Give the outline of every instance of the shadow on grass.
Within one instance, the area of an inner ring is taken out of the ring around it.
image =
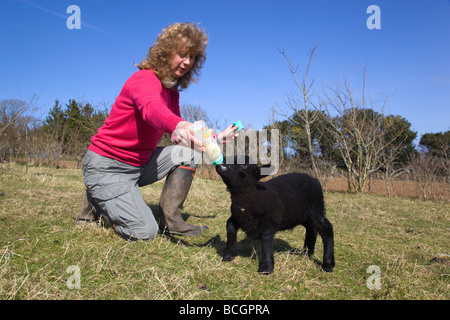
[[[204,219],[211,219],[216,218],[216,215],[206,215],[208,216],[200,215],[195,215],[187,213],[182,213],[182,218],[186,221],[191,217],[199,218]],[[158,222],[159,216],[159,205],[151,204],[147,203],[156,219]]]
[[[173,244],[179,244],[190,247],[210,247],[215,249],[218,255],[222,257],[225,253],[226,244],[226,240],[222,240],[220,235],[215,236],[203,243],[193,243],[185,240],[181,237],[173,235],[175,236],[166,236]],[[237,242],[237,256],[255,259],[261,259],[261,252],[260,241],[251,239],[247,237]],[[287,252],[292,255],[307,257],[313,261],[317,266],[321,267],[321,261],[312,256],[308,257],[306,253],[302,250],[300,250],[289,245],[286,241],[274,238],[273,252]]]
[[[190,247],[211,247],[215,249],[218,255],[222,257],[225,253],[226,243],[226,239],[222,240],[220,235],[218,234],[203,243],[195,243],[184,239],[190,239],[181,236],[173,235],[163,235],[166,237],[174,244],[179,244]],[[237,243],[237,255],[243,257],[254,259],[261,258],[261,252],[260,241],[246,237]],[[293,247],[287,242],[283,240],[275,238],[273,244],[273,252],[287,252],[292,255],[308,257],[307,253],[302,250]],[[191,216],[204,219],[211,219],[216,218],[216,215],[200,216],[187,213],[182,213],[183,220],[187,221]],[[149,205],[156,218],[158,221],[159,215],[159,205]],[[321,262],[313,256],[309,257],[317,266],[321,267]],[[196,238],[189,238],[192,239]]]

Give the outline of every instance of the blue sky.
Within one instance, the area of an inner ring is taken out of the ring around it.
[[[28,100],[34,94],[38,95],[36,116],[45,117],[57,98],[63,105],[73,98],[96,105],[104,104],[111,105],[129,76],[138,69],[133,65],[143,58],[163,27],[175,22],[198,22],[209,33],[207,59],[199,82],[181,93],[181,104],[199,105],[213,117],[233,122],[239,119],[257,129],[268,123],[268,111],[274,103],[287,111],[286,97],[296,89],[285,59],[277,50],[283,48],[302,75],[306,65],[308,52],[319,43],[317,54],[312,63],[310,74],[316,79],[317,91],[322,83],[331,84],[339,80],[339,69],[358,83],[363,67],[367,68],[368,83],[373,92],[392,93],[386,113],[402,115],[412,123],[412,128],[420,134],[450,130],[450,0],[416,1],[317,0],[313,1],[291,0],[194,0],[188,1],[138,0],[0,0],[0,99],[18,98]],[[381,11],[381,29],[369,30],[366,25],[368,5],[377,4]],[[67,29],[66,21],[71,14],[66,12],[69,5],[79,5],[81,12],[81,29]]]

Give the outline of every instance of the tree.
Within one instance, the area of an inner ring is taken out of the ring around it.
[[[34,108],[34,104],[37,96],[33,96],[28,102],[18,99],[6,99],[0,101],[0,160],[10,160],[15,157],[23,156],[26,151],[26,148],[28,133],[33,127],[35,120],[31,114]]]
[[[318,113],[311,110],[315,108],[311,98],[311,90],[315,80],[308,81],[309,69],[317,47],[316,45],[310,52],[308,56],[308,63],[305,72],[301,81],[297,78],[297,71],[292,64],[287,55],[284,51],[280,50],[279,51],[285,58],[289,66],[289,70],[293,76],[298,91],[298,95],[293,95],[289,98],[287,103],[289,107],[294,113],[294,117],[289,118],[292,122],[298,125],[292,127],[294,130],[293,134],[297,136],[297,138],[305,139],[306,144],[306,148],[304,151],[308,156],[312,166],[314,175],[317,179],[319,176],[319,172],[314,155],[318,152],[318,145],[314,143],[313,132],[313,127],[318,118]]]
[[[348,186],[350,191],[352,184],[357,192],[364,192],[367,181],[373,172],[379,170],[382,166],[381,156],[386,149],[403,134],[404,129],[395,130],[394,121],[386,121],[383,113],[388,101],[389,95],[382,95],[380,100],[373,95],[367,96],[366,87],[366,68],[362,74],[362,83],[359,94],[355,92],[354,87],[345,76],[342,76],[342,82],[334,87],[328,87],[328,91],[325,95],[324,108],[327,115],[327,124],[328,137],[332,137],[330,142],[334,143],[334,147],[339,153],[346,166],[348,174]]]
[[[434,133],[427,133],[422,136],[420,140],[420,146],[423,148],[417,157],[411,159],[410,168],[411,174],[414,180],[417,181],[422,193],[424,199],[438,195],[438,198],[448,198],[448,187],[450,175],[450,160],[449,156],[450,142],[450,131]],[[447,197],[444,192],[440,194],[436,188],[441,182],[446,188],[440,188],[446,190]]]
[[[212,128],[212,124],[210,120],[210,118],[205,110],[204,110],[199,106],[188,104],[184,105],[180,105],[180,112],[182,117],[187,121],[193,123],[201,120],[205,121],[208,126]]]
[[[57,99],[55,105],[49,112],[41,129],[41,133],[47,142],[47,150],[49,159],[55,159],[66,155],[73,158],[81,158],[85,153],[90,143],[91,137],[96,133],[98,129],[104,122],[108,115],[108,110],[97,110],[89,103],[84,104],[78,102],[74,99],[70,99],[64,110]]]
[[[428,152],[435,156],[448,159],[450,154],[450,130],[445,132],[433,133],[427,133],[423,135],[420,140],[419,144],[427,148]]]
[[[418,196],[425,200],[433,199],[448,200],[449,192],[449,163],[446,159],[434,156],[428,152],[420,152],[413,155],[409,164],[408,170],[413,181],[415,181],[418,193]]]
[[[279,158],[279,166],[284,168],[285,164],[285,160],[288,156],[287,149],[291,148],[289,144],[290,143],[289,138],[289,129],[290,125],[288,120],[280,121],[277,120],[278,113],[274,104],[268,114],[268,124],[262,128],[267,132],[267,144],[269,145],[269,141],[272,141],[272,130],[278,130],[279,136],[278,146]],[[272,147],[268,146],[268,150],[271,154],[272,150]]]
[[[383,123],[383,136],[384,141],[391,141],[383,151],[382,149],[380,159],[381,165],[380,169],[384,171],[384,179],[386,182],[388,196],[391,196],[391,181],[396,177],[406,172],[409,159],[416,153],[413,142],[417,135],[417,132],[415,132],[410,129],[411,125],[404,117],[390,115],[385,117]]]

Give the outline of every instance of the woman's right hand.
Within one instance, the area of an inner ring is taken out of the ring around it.
[[[203,146],[202,141],[198,139],[191,133],[190,128],[192,125],[192,123],[185,121],[180,121],[171,135],[171,139],[176,143],[190,148],[198,152],[203,152],[206,150]]]
[[[236,125],[230,125],[230,126],[220,133],[217,138],[218,141],[225,144],[231,141],[237,137],[239,136],[238,128],[240,128]]]

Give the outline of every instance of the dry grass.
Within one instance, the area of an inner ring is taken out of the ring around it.
[[[257,274],[259,243],[246,239],[243,233],[239,233],[239,256],[231,263],[223,263],[220,256],[224,253],[226,238],[225,223],[229,215],[230,200],[222,181],[195,179],[183,212],[190,223],[208,225],[210,230],[206,234],[192,238],[175,237],[171,238],[161,237],[149,242],[126,242],[115,235],[111,230],[96,226],[75,226],[74,219],[79,209],[81,192],[84,188],[79,170],[29,167],[27,174],[22,166],[12,165],[0,170],[0,299],[263,299],[449,299],[450,246],[448,241],[450,228],[449,218],[450,204],[395,197],[390,198],[364,194],[326,193],[329,220],[334,224],[335,236],[336,266],[333,274],[324,273],[319,266],[322,259],[322,245],[319,239],[313,260],[297,255],[303,244],[304,231],[302,227],[277,234],[274,247],[275,255],[275,272],[267,277]],[[155,214],[163,183],[159,182],[141,190]],[[366,282],[370,276],[366,269],[371,265],[377,265],[381,272],[381,289],[368,289]],[[73,275],[67,272],[68,266],[79,266],[81,289],[69,289],[66,282]]]

